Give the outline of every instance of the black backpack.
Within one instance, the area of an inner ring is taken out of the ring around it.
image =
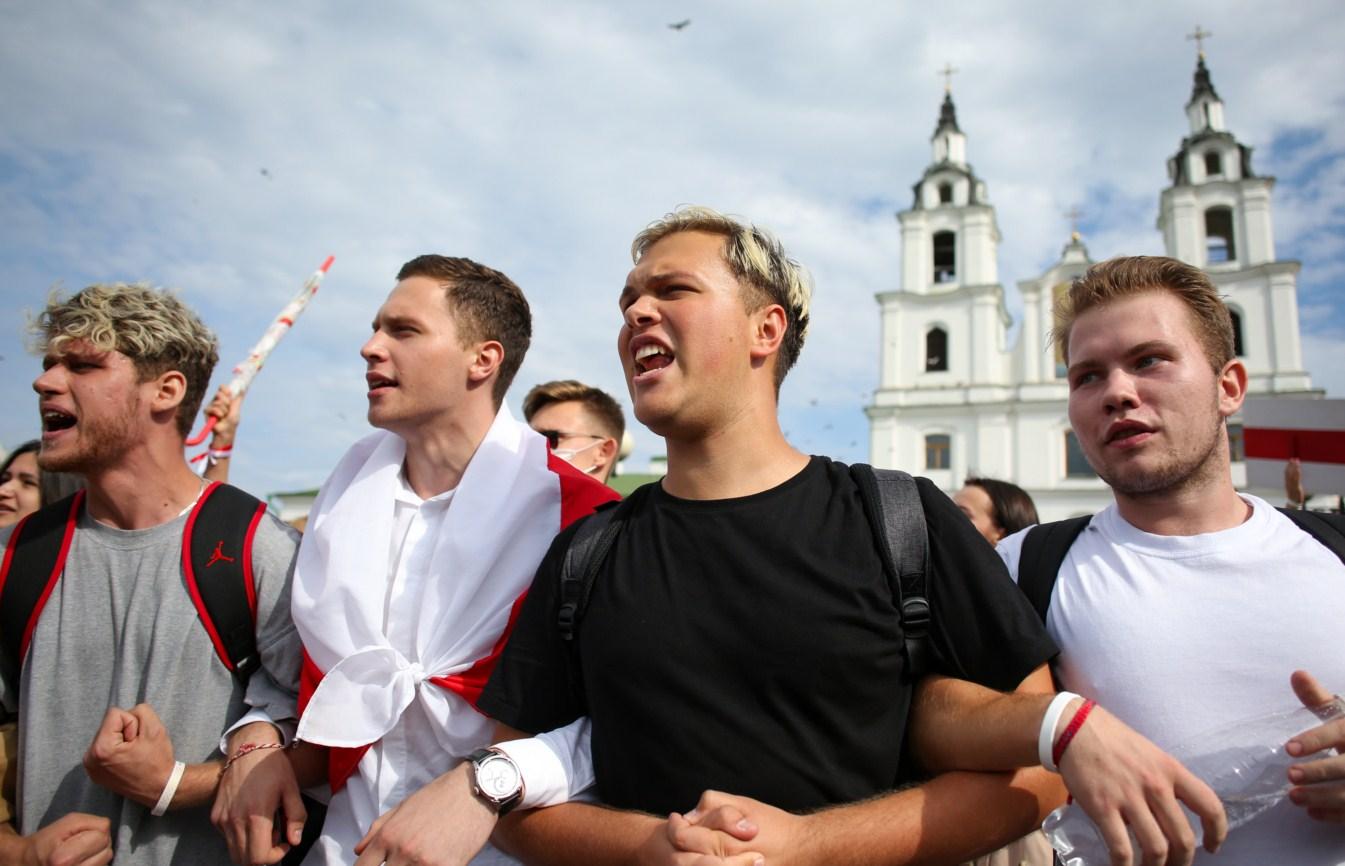
[[[912,681],[929,668],[928,639],[932,612],[926,593],[926,575],[928,571],[928,536],[923,508],[914,477],[902,471],[875,469],[867,464],[849,466],[875,537],[883,542],[877,546],[899,611],[904,642],[905,674]],[[638,491],[625,501],[606,503],[582,521],[571,540],[561,567],[558,625],[561,636],[572,648],[598,573],[622,528],[628,515],[642,494]]]
[[[1031,526],[1023,540],[1018,567],[1018,584],[1045,624],[1054,586],[1063,561],[1077,537],[1091,521],[1091,515]],[[1345,563],[1345,515],[1338,514],[1279,508],[1281,512]]]
[[[230,485],[213,483],[205,489],[187,519],[183,537],[183,574],[187,589],[221,662],[243,686],[260,664],[255,635],[256,597],[251,561],[252,542],[267,505]],[[62,574],[85,494],[82,490],[25,518],[12,531],[0,570],[0,659],[17,690],[31,637],[45,605]]]

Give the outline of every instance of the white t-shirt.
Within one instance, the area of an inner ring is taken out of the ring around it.
[[[1045,625],[1061,651],[1054,670],[1064,688],[1092,698],[1161,747],[1170,750],[1227,723],[1298,706],[1288,680],[1293,670],[1306,669],[1328,688],[1345,691],[1345,567],[1335,555],[1260,498],[1243,495],[1254,511],[1248,521],[1231,529],[1194,536],[1157,536],[1127,524],[1114,505],[1097,514],[1068,551],[1055,585]],[[1330,866],[1345,864],[1345,827],[1312,820],[1287,800],[1232,834],[1212,863],[1221,866],[1279,863]],[[1025,530],[1002,540],[997,547],[1015,581]]]

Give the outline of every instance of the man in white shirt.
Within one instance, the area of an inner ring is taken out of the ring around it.
[[[361,352],[367,364],[369,422],[379,430],[356,444],[340,461],[314,503],[295,575],[292,609],[305,649],[298,740],[328,748],[327,775],[334,792],[321,835],[305,862],[311,864],[351,863],[360,854],[376,863],[403,857],[396,821],[385,816],[408,796],[490,742],[491,724],[474,705],[511,628],[514,612],[551,540],[561,528],[617,495],[549,453],[547,440],[513,419],[502,399],[526,353],[531,333],[530,311],[522,292],[506,275],[467,259],[427,255],[403,265],[396,286],[373,320],[373,333]],[[224,823],[250,861],[266,851],[270,827],[248,830],[266,811],[240,805]],[[488,847],[476,862],[513,862]]]
[[[1226,421],[1242,404],[1247,388],[1247,370],[1234,353],[1230,314],[1206,274],[1179,261],[1157,257],[1131,257],[1100,263],[1075,282],[1059,308],[1057,333],[1068,365],[1070,421],[1090,464],[1113,489],[1116,502],[1094,517],[1070,547],[1049,597],[1046,625],[1061,651],[1054,670],[1063,687],[1095,699],[1165,750],[1199,741],[1202,733],[1297,703],[1288,682],[1305,705],[1323,704],[1332,696],[1301,668],[1331,683],[1345,682],[1345,656],[1339,649],[1340,624],[1345,616],[1345,568],[1337,556],[1264,501],[1233,489]],[[1231,833],[1214,864],[1286,863],[1324,865],[1345,863],[1345,760],[1324,750],[1345,748],[1345,721],[1337,720],[1298,738],[1288,751],[1302,760],[1287,781],[1294,785],[1286,801]],[[998,549],[1021,584],[1035,557],[1021,556],[1028,529],[1002,541]],[[1150,820],[1130,826],[1140,840],[1158,831]],[[1120,822],[1100,828],[1112,840],[1126,833]]]

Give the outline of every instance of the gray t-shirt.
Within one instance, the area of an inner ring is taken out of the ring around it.
[[[12,682],[0,676],[0,701],[19,721],[18,831],[26,835],[72,811],[105,816],[111,820],[115,861],[120,866],[229,863],[226,844],[209,820],[209,806],[168,812],[164,817],[152,817],[147,808],[93,784],[81,763],[109,705],[128,709],[139,703],[149,703],[166,725],[177,759],[189,764],[217,757],[220,735],[251,706],[261,707],[275,720],[294,718],[301,648],[289,611],[290,580],[298,535],[268,513],[259,524],[251,552],[257,595],[257,643],[262,663],[244,693],[217,655],[187,591],[180,564],[185,515],[150,529],[123,531],[99,524],[83,512],[62,574],[34,630],[18,696]],[[7,544],[11,530],[0,531],[0,544]]]

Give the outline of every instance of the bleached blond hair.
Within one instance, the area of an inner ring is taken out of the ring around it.
[[[186,378],[186,390],[176,416],[177,429],[186,437],[203,399],[218,358],[218,342],[212,331],[184,304],[168,291],[156,289],[145,283],[93,284],[66,299],[54,289],[43,312],[31,323],[34,350],[39,354],[61,356],[74,341],[85,341],[99,352],[116,351],[130,358],[143,382],[175,369]]]
[[[745,289],[744,301],[750,313],[772,303],[779,304],[787,314],[787,325],[774,371],[777,392],[785,376],[796,362],[806,337],[813,286],[811,277],[803,266],[788,256],[779,240],[767,230],[745,223],[707,207],[690,205],[681,207],[649,225],[637,235],[632,243],[632,259],[637,264],[650,247],[665,237],[679,232],[698,231],[724,235],[723,255],[726,263]]]

